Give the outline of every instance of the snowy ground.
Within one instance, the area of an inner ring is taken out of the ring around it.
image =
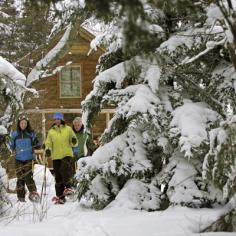
[[[15,194],[9,194],[13,205],[10,216],[0,219],[0,235],[10,236],[14,235],[21,236],[82,236],[129,236],[133,235],[138,236],[183,236],[187,235],[202,236],[236,236],[236,233],[214,233],[199,234],[197,233],[209,223],[216,219],[219,214],[222,213],[222,209],[190,209],[183,207],[172,207],[162,212],[151,212],[137,211],[116,207],[108,208],[102,211],[96,211],[84,208],[77,202],[68,202],[64,205],[53,205],[51,199],[54,194],[54,182],[53,178],[49,172],[47,172],[47,183],[46,194],[43,194],[43,199],[41,204],[33,204],[28,201],[25,203],[17,203]],[[43,166],[35,166],[35,178],[38,188],[38,192],[41,192],[41,188],[43,179]]]

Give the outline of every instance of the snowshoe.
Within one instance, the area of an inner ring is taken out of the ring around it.
[[[68,201],[75,201],[77,199],[77,195],[75,190],[71,188],[65,188],[64,192],[63,193],[63,194],[66,198]]]
[[[40,202],[40,197],[38,193],[34,191],[30,193],[29,196],[29,200],[33,202],[37,202],[36,203]]]
[[[65,188],[63,194],[65,196],[69,196],[74,195],[75,191],[71,188]]]
[[[58,198],[59,197],[55,196],[52,198],[52,202],[56,201]]]
[[[66,200],[62,198],[60,198],[56,196],[52,198],[52,202],[53,200],[54,204],[58,205],[56,204],[64,204]]]

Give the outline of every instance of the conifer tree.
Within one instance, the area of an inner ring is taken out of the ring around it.
[[[21,52],[19,52],[21,57],[37,48],[45,43],[51,31],[52,27],[53,19],[53,15],[51,10],[50,5],[42,3],[40,4],[35,4],[28,0],[24,2],[21,11],[21,18],[20,16],[17,23],[18,29],[19,48],[21,48]]]
[[[53,26],[59,19],[57,15],[57,12],[53,9],[52,4],[48,4],[44,3],[37,4],[28,0],[24,1],[14,1],[16,0],[6,1],[5,0],[0,2],[0,8],[1,46],[1,56],[2,56],[11,62],[16,62],[24,56],[29,53],[43,45],[47,44],[47,40],[49,37]]]
[[[6,147],[9,142],[7,129],[11,126],[13,120],[17,113],[22,107],[22,96],[26,90],[35,94],[37,93],[34,89],[26,88],[25,84],[26,82],[26,77],[20,72],[10,63],[1,57],[0,58],[0,102],[1,100],[0,107],[0,160],[1,158],[0,165],[0,215],[6,213],[9,206],[9,202],[7,198],[6,191],[7,186],[6,185],[6,175],[5,171],[2,167],[7,157],[9,157],[9,149]]]
[[[9,209],[10,204],[8,203],[10,203],[6,193],[6,185],[7,187],[6,180],[6,173],[4,169],[2,167],[0,163],[0,217],[6,214]]]
[[[128,197],[132,208],[153,210],[161,207],[164,198],[172,204],[178,204],[196,207],[212,206],[216,203],[225,203],[235,195],[235,179],[234,136],[235,94],[236,89],[235,76],[235,15],[236,7],[234,1],[192,1],[188,0],[174,1],[159,0],[145,1],[136,0],[128,1],[98,1],[86,0],[86,9],[112,26],[106,33],[93,42],[94,48],[102,43],[108,50],[100,59],[97,76],[94,83],[94,88],[83,103],[84,114],[83,119],[87,129],[91,128],[93,120],[102,108],[108,105],[116,107],[116,111],[101,139],[102,146],[93,154],[92,158],[80,159],[78,178],[81,183],[80,196],[90,200],[88,204],[99,209],[111,204],[125,204]]]
[[[17,10],[14,4],[14,0],[4,0],[0,2],[0,28],[1,32],[0,37],[0,55],[7,59],[7,60],[12,61],[16,58],[17,40],[17,35],[16,33],[17,29],[16,25],[18,14]]]
[[[85,123],[90,124],[100,109],[108,104],[117,106],[116,112],[101,140],[103,146],[94,154],[91,160],[81,160],[81,169],[79,177],[84,183],[83,195],[90,199],[93,207],[102,208],[115,199],[122,199],[118,196],[123,190],[127,192],[128,184],[134,178],[149,186],[148,193],[153,183],[156,189],[152,188],[154,195],[159,197],[154,208],[158,208],[164,193],[171,203],[192,206],[211,206],[214,202],[223,203],[222,187],[202,178],[203,168],[202,164],[209,150],[209,137],[210,131],[219,126],[220,122],[226,119],[227,115],[226,109],[229,104],[233,107],[235,103],[233,95],[235,91],[232,83],[226,83],[234,73],[226,44],[225,34],[221,23],[213,24],[211,12],[215,5],[201,4],[196,4],[192,1],[159,1],[152,4],[144,4],[140,1],[135,1],[110,3],[86,1],[88,8],[107,21],[111,21],[115,25],[113,34],[99,38],[108,45],[108,52],[100,59],[99,74],[95,80],[94,89],[86,99],[83,105]],[[137,156],[141,150],[146,164],[137,170],[133,167],[141,161]],[[159,188],[164,185],[166,191],[161,193]],[[142,108],[137,107],[135,101],[139,101]],[[143,199],[149,194],[143,192]],[[141,202],[138,208],[145,208]],[[142,103],[138,98],[142,93]],[[150,111],[149,104],[155,107]],[[112,146],[113,152],[108,153]],[[131,136],[132,143],[128,142]],[[97,192],[99,185],[101,191]],[[149,93],[150,97],[144,95]]]

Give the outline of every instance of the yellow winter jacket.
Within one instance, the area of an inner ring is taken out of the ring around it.
[[[45,148],[51,150],[51,154],[52,160],[55,160],[62,159],[67,156],[69,156],[73,157],[73,154],[72,147],[79,145],[78,144],[77,142],[74,146],[72,143],[72,137],[75,137],[77,141],[77,139],[75,134],[71,127],[66,125],[62,125],[58,126],[54,125],[49,131],[45,142]]]

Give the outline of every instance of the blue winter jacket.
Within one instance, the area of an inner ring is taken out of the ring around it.
[[[38,140],[37,140],[35,132],[31,131],[22,131],[16,130],[18,131],[14,131],[11,135],[11,141],[10,146],[13,151],[15,151],[16,155],[15,154],[15,159],[21,161],[33,160],[35,159],[33,151],[34,147],[38,145]]]

